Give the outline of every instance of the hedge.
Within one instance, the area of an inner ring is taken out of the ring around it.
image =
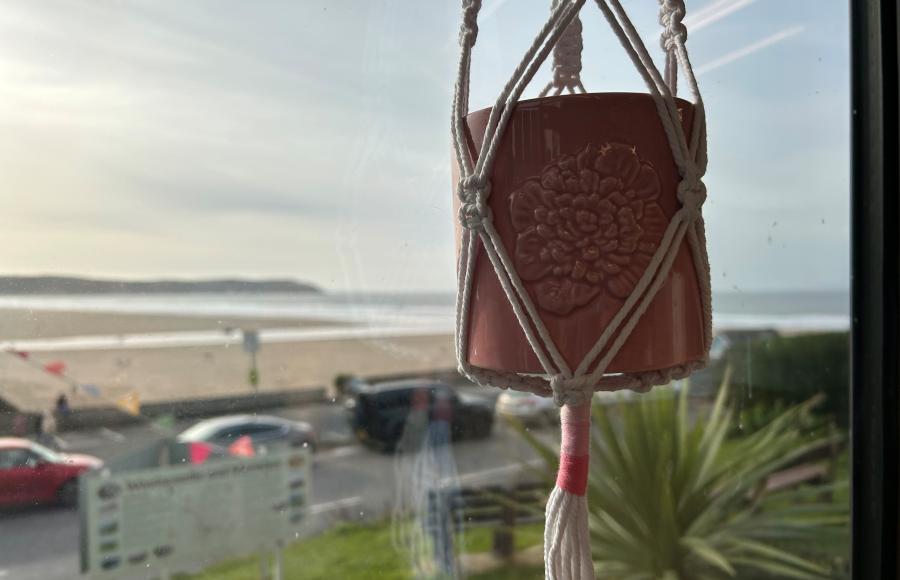
[[[726,357],[732,371],[731,385],[734,396],[743,398],[743,406],[774,405],[778,402],[789,404],[805,401],[820,393],[825,395],[825,400],[818,409],[820,413],[830,415],[839,426],[847,426],[849,422],[849,335],[845,332],[823,333],[776,337],[736,343],[729,348]]]

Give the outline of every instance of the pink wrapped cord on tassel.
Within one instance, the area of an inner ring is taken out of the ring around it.
[[[561,409],[561,430],[562,436],[559,468],[556,485],[547,503],[544,548],[546,579],[551,580],[585,580],[594,578],[593,564],[591,556],[586,494],[589,466],[591,411],[590,398],[579,406],[564,405]]]
[[[573,494],[581,496],[585,495],[587,484],[589,461],[590,437],[590,404],[584,404],[578,407],[562,406],[561,413],[562,439],[561,444],[560,463],[556,486],[561,489]]]

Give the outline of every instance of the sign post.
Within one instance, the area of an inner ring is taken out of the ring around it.
[[[273,574],[273,580],[283,580],[283,554],[284,548],[283,544],[279,542],[276,548],[275,553],[274,565]]]
[[[260,347],[259,333],[255,330],[242,330],[243,340],[243,350],[249,354],[251,358],[251,367],[248,374],[248,381],[251,387],[258,392],[259,386],[259,373],[257,363],[257,353]]]

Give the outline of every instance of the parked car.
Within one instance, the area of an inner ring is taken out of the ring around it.
[[[78,499],[78,479],[81,474],[89,470],[101,468],[103,464],[100,459],[87,455],[58,453],[28,439],[16,438],[0,438],[0,506],[26,505],[58,503],[68,507],[76,507]]]
[[[336,393],[345,401],[356,397],[360,391],[367,387],[369,383],[363,379],[354,375],[343,374],[336,377],[334,384]]]
[[[363,386],[353,399],[348,400],[346,404],[352,429],[361,442],[392,451],[402,436],[407,419],[415,404],[427,410],[429,419],[434,420],[442,417],[449,421],[453,439],[470,438],[486,438],[491,434],[494,422],[494,414],[489,401],[481,398],[459,394],[443,382],[412,380],[394,381]]]
[[[204,442],[219,448],[228,448],[243,436],[248,436],[256,448],[284,445],[292,447],[307,447],[314,452],[317,446],[317,440],[314,430],[309,423],[294,421],[272,416],[247,414],[224,416],[202,421],[194,425],[180,434],[177,439],[181,443]]]
[[[496,413],[500,416],[515,418],[524,423],[533,425],[542,423],[557,424],[559,420],[559,410],[552,398],[539,396],[532,393],[511,390],[507,390],[499,395],[496,404]]]

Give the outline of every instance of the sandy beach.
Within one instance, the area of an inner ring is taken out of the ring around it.
[[[95,312],[82,312],[0,308],[0,340],[15,340],[64,337],[86,335],[133,334],[161,332],[212,330],[225,330],[229,328],[259,329],[264,328],[293,328],[309,326],[327,326],[341,324],[333,321],[311,320],[292,318],[258,318],[183,316],[148,314],[135,314]]]
[[[336,375],[346,373],[368,376],[426,372],[456,368],[452,335],[453,299],[445,295],[365,294],[305,296],[254,294],[226,295],[28,296],[0,298],[0,412],[4,401],[32,412],[45,410],[59,394],[71,388],[67,383],[41,369],[42,364],[64,362],[66,374],[78,384],[96,385],[105,396],[97,398],[82,394],[71,397],[73,406],[110,406],[116,398],[134,390],[143,402],[161,402],[237,396],[252,393],[248,380],[250,357],[242,350],[240,329],[258,329],[263,343],[258,356],[261,393],[330,387]],[[716,330],[776,331],[782,334],[848,329],[849,323],[846,292],[717,295]],[[30,352],[28,362],[6,352],[10,347]]]
[[[80,393],[70,397],[73,407],[109,406],[115,398],[132,391],[137,392],[143,403],[241,395],[253,392],[248,383],[249,357],[239,345],[222,345],[146,348],[43,351],[30,353],[28,362],[6,352],[0,357],[0,381],[3,398],[19,408],[34,411],[48,408],[58,394],[69,390],[65,382],[35,367],[58,360],[65,363],[65,373],[78,383],[96,385],[104,393],[101,399]],[[452,335],[441,334],[428,336],[407,336],[290,342],[263,344],[258,354],[261,392],[314,388],[331,385],[335,376],[342,373],[376,375],[448,369],[455,366]],[[224,332],[228,328],[276,329],[333,326],[337,324],[319,320],[203,317],[0,309],[0,340],[50,339],[55,337],[212,331]]]

